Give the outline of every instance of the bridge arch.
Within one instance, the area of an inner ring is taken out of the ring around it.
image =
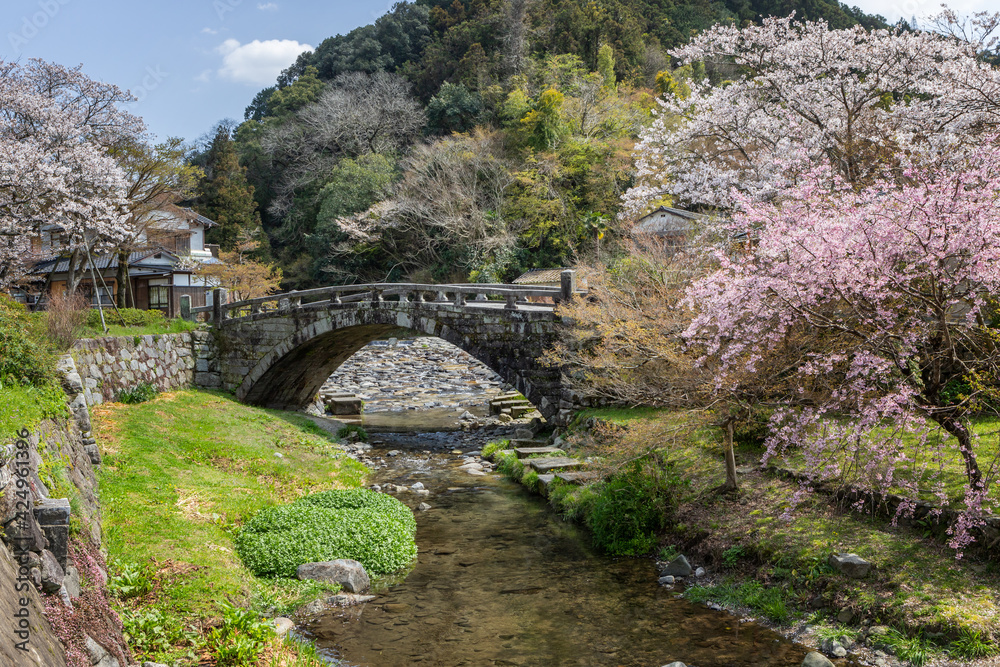
[[[234,391],[238,399],[254,404],[283,409],[301,409],[313,400],[323,383],[348,358],[371,341],[415,332],[439,337],[473,356],[498,374],[535,404],[546,418],[556,417],[569,406],[561,385],[559,371],[536,361],[555,336],[558,324],[551,307],[506,308],[502,302],[468,303],[373,301],[349,303],[326,302],[281,308],[222,320],[216,325],[221,386]]]

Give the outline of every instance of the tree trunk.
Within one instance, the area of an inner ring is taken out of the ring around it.
[[[134,297],[131,293],[131,289],[130,278],[128,268],[128,261],[130,253],[126,251],[118,251],[118,265],[115,278],[117,290],[116,299],[117,308],[129,308],[129,299],[131,296],[134,304]]]
[[[734,426],[735,418],[730,417],[725,424],[725,457],[726,481],[722,488],[724,491],[734,491],[738,490],[738,483],[735,460],[733,439],[734,437]]]
[[[973,448],[972,435],[968,424],[951,414],[940,414],[933,417],[936,422],[947,432],[958,439],[959,448],[964,461],[966,475],[971,488],[975,490],[983,490],[984,484],[981,472],[978,465],[976,454]]]
[[[83,272],[78,266],[83,255],[78,247],[69,257],[69,266],[66,267],[66,293],[71,296],[76,294],[76,290],[80,285],[80,281],[83,280]]]

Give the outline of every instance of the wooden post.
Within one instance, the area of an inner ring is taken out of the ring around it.
[[[573,270],[565,270],[560,273],[561,283],[560,302],[567,302],[572,299],[577,289],[576,276],[576,272]]]
[[[192,321],[191,304],[191,296],[187,294],[183,294],[179,296],[180,310],[180,315],[183,320]]]
[[[221,324],[224,319],[224,313],[223,306],[227,304],[228,300],[228,290],[224,288],[215,288],[213,291],[213,325],[218,326]]]

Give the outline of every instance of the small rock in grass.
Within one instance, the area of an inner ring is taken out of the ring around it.
[[[285,635],[294,628],[294,623],[291,619],[284,617],[278,617],[274,619],[275,634],[280,637]]]
[[[858,579],[866,577],[870,572],[872,568],[871,563],[852,553],[832,553],[828,559],[828,563],[833,569],[850,577]]]
[[[345,590],[354,593],[362,593],[370,587],[370,578],[360,562],[350,559],[338,559],[330,561],[306,563],[299,566],[296,573],[297,579],[307,579],[337,583],[341,584]]]
[[[821,650],[830,655],[838,658],[847,656],[847,651],[843,645],[836,639],[827,639],[822,641],[820,646]]]
[[[148,661],[143,663],[142,662],[142,667],[170,667],[164,663],[160,663]]]
[[[284,458],[283,454],[279,452],[275,452],[274,455],[275,457],[280,458],[278,459]]]
[[[668,563],[661,569],[661,575],[671,575],[684,577],[690,576],[692,572],[692,568],[687,559],[682,555],[678,555]]]
[[[846,607],[839,612],[837,616],[837,620],[841,623],[848,624],[853,620],[854,616],[854,612]]]
[[[820,653],[813,651],[806,655],[800,667],[834,667],[834,664],[827,658]]]
[[[421,502],[416,508],[420,511],[426,511],[432,508],[428,503]]]
[[[702,567],[698,567],[695,571],[695,577],[699,578],[703,577],[707,574],[706,570]]]

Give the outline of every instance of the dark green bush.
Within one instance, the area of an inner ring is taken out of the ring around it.
[[[636,556],[648,553],[657,545],[657,533],[665,524],[670,505],[670,497],[667,489],[659,488],[655,479],[637,467],[620,474],[604,483],[593,500],[585,521],[593,534],[594,545],[609,554],[621,556]]]
[[[104,309],[104,315],[106,323],[132,327],[140,327],[151,326],[164,323],[165,316],[163,312],[158,310],[144,310],[129,308],[122,309]],[[90,328],[100,329],[101,325],[100,312],[96,309],[91,309],[88,314],[86,324]]]
[[[128,404],[136,404],[146,402],[154,398],[158,392],[153,384],[146,382],[139,382],[134,388],[122,390],[117,395],[117,401]]]
[[[416,555],[415,533],[416,525],[412,512],[402,503],[391,496],[364,489],[351,490],[333,490],[307,496],[291,504],[263,509],[247,522],[235,540],[236,549],[247,567],[258,576],[294,576],[298,566],[304,563],[345,558],[357,560],[371,573],[382,574],[395,571],[409,563]]]
[[[0,383],[28,386],[43,386],[51,383],[54,379],[54,357],[40,341],[44,340],[37,322],[26,310],[23,305],[17,303],[5,295],[0,295]]]

